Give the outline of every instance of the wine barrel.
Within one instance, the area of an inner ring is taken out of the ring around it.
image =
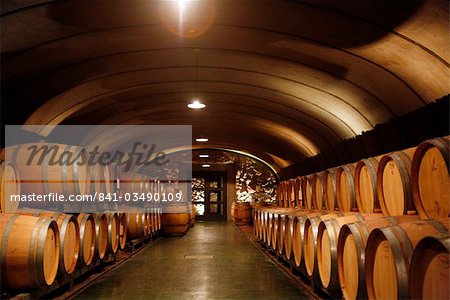
[[[72,215],[52,212],[38,212],[33,215],[37,217],[51,219],[57,222],[59,230],[60,236],[59,234],[60,245],[59,262],[58,273],[61,275],[72,274],[76,267],[78,259],[79,254],[80,240],[80,235],[78,221],[76,217]]]
[[[338,255],[338,267],[339,281],[343,295],[345,299],[367,299],[365,269],[365,252],[367,239],[370,233],[375,229],[419,220],[419,216],[401,216],[391,217],[387,217],[379,218],[346,224],[341,227],[338,239],[337,253]]]
[[[124,250],[126,245],[127,239],[127,213],[120,213],[119,216],[119,244],[120,250]]]
[[[426,236],[416,246],[412,256],[409,274],[409,297],[412,299],[450,299],[449,271],[450,251],[450,236]]]
[[[258,241],[259,239],[260,241],[260,225],[259,220],[260,208],[256,206],[254,206],[253,209],[253,215],[252,213],[253,218],[254,230],[254,234]]]
[[[323,209],[324,207],[324,196],[323,173],[315,173],[312,177],[312,196],[313,204],[315,209]]]
[[[162,208],[158,208],[157,221],[158,226],[157,224],[157,227],[159,232],[162,228]]]
[[[287,197],[288,201],[288,207],[291,208],[297,207],[296,206],[295,187],[295,181],[294,179],[290,179],[288,182],[288,187],[287,189],[288,193]]]
[[[278,184],[277,191],[277,203],[279,207],[284,207],[284,202],[285,190],[284,192],[285,186],[284,181],[280,181]]]
[[[303,177],[299,176],[295,178],[295,182],[294,186],[296,207],[298,208],[302,208],[304,206],[303,204],[302,185],[302,178]]]
[[[146,176],[145,175],[137,174],[126,172],[122,172],[120,175],[120,197],[121,195],[124,199],[125,198],[127,193],[128,194],[138,193],[138,197],[142,194],[146,194],[148,189],[148,180]]]
[[[323,171],[324,191],[325,208],[328,210],[334,211],[337,207],[336,188],[336,169],[330,169]]]
[[[57,144],[41,143],[35,143],[33,144],[24,144],[12,147],[6,151],[6,160],[12,161],[17,169],[22,181],[21,190],[22,194],[47,194],[51,192],[67,195],[85,195],[89,193],[90,185],[90,169],[87,163],[87,153],[85,149],[77,146]],[[56,161],[64,162],[63,164],[59,163],[51,163],[54,156]],[[33,159],[32,153],[35,149],[37,153]],[[29,164],[27,160],[31,160]]]
[[[2,213],[0,216],[0,230],[1,234],[0,243],[0,250],[1,278],[2,292],[6,289],[12,290],[38,288],[43,287],[50,286],[54,281],[58,271],[60,248],[59,232],[57,223],[54,220],[29,216]]]
[[[419,214],[423,219],[437,218],[445,218],[450,216],[450,201],[449,197],[450,185],[449,171],[450,165],[449,160],[450,154],[450,150],[449,140],[442,138],[437,139],[428,140],[420,144],[415,151],[412,162],[411,175],[411,184],[413,200],[416,208]]]
[[[120,225],[119,214],[115,212],[108,212],[106,214],[108,226],[107,227],[107,238],[108,236],[107,243],[107,249],[108,253],[115,254],[116,254],[119,248],[120,236]]]
[[[283,229],[283,222],[286,215],[286,212],[288,212],[288,208],[283,210],[279,210],[275,213],[273,214],[273,218],[272,237],[271,246],[274,251],[278,251],[279,247],[281,247],[281,252],[282,250],[284,241],[283,240],[284,236],[282,235],[284,234]]]
[[[116,192],[117,190],[117,166],[114,164],[108,164],[101,167],[103,168],[102,172],[104,184],[104,192],[107,194],[111,194]]]
[[[278,233],[277,244],[277,251],[280,255],[285,254],[286,250],[285,249],[285,241],[286,231],[289,230],[289,215],[294,211],[292,210],[290,211],[279,215]]]
[[[355,186],[354,182],[355,166],[351,164],[341,166],[336,169],[336,197],[338,206],[340,211],[344,212],[357,211],[357,207],[355,195]]]
[[[356,202],[359,212],[364,213],[368,213],[381,212],[381,209],[379,207],[377,189],[377,176],[378,160],[375,158],[370,158],[359,161],[356,165],[354,178],[355,190],[355,194]]]
[[[145,214],[141,212],[131,212],[126,214],[127,218],[127,234],[130,240],[141,238],[146,236],[145,219]]]
[[[0,174],[1,178],[0,193],[0,212],[9,213],[15,213],[20,203],[19,201],[12,201],[11,196],[14,195],[21,195],[21,186],[20,177],[19,173],[14,164],[15,163],[3,161],[0,164]]]
[[[320,211],[304,210],[306,211],[297,212],[294,218],[292,240],[292,250],[294,258],[294,262],[296,266],[301,268],[305,273],[304,258],[304,251],[305,253],[304,244],[304,231],[305,227],[304,225],[306,220],[310,217],[312,217],[324,214],[328,212]]]
[[[307,175],[309,176],[304,176],[302,181],[303,185],[302,188],[304,205],[305,209],[311,209],[314,207],[312,197],[312,175]]]
[[[366,246],[366,276],[367,292],[370,299],[404,299],[409,298],[408,273],[413,251],[415,247],[422,238],[426,236],[432,236],[440,234],[448,235],[450,219],[446,218],[439,221],[433,220],[427,220],[404,223],[394,226],[377,229],[373,230],[369,236]]]
[[[190,227],[190,207],[185,203],[181,203],[179,204],[165,205],[163,213],[161,216],[162,233],[169,236],[182,235],[186,234]]]
[[[326,214],[321,214],[307,218],[304,223],[304,236],[303,240],[304,246],[304,256],[306,272],[308,276],[316,280],[318,279],[317,256],[317,240],[318,228],[321,221],[329,220],[333,218],[346,216],[355,213],[345,212],[330,212]]]
[[[146,237],[151,235],[152,233],[151,215],[150,211],[148,209],[144,209],[143,212],[144,216],[144,220],[145,234]]]
[[[288,260],[291,260],[292,256],[292,243],[294,231],[294,221],[296,212],[292,212],[286,216],[283,226],[284,226],[284,239],[283,237],[284,243],[284,251],[285,255]]]
[[[99,164],[95,164],[90,167],[90,192],[93,196],[96,193],[105,193],[106,191],[106,187],[104,179],[104,172],[103,167]]]
[[[95,257],[101,260],[105,257],[108,246],[108,222],[107,217],[105,213],[98,213],[94,215],[95,225],[95,239],[96,243],[95,250]]]
[[[234,224],[238,225],[239,226],[248,225],[250,224],[251,216],[251,212],[252,208],[249,202],[233,202],[231,206],[231,214]]]
[[[377,169],[377,192],[381,209],[384,215],[391,216],[396,216],[406,214],[414,213],[415,210],[412,198],[410,178],[411,168],[411,159],[415,151],[415,148],[411,148],[406,150],[392,153],[382,156]]]
[[[340,290],[340,287],[338,278],[337,247],[340,228],[345,224],[353,223],[358,221],[363,222],[367,220],[376,219],[384,216],[381,214],[365,214],[355,213],[357,214],[334,218],[320,222],[318,229],[317,240],[317,264],[320,282],[323,288],[330,293],[334,294]]]
[[[79,224],[80,232],[80,249],[78,259],[78,265],[82,267],[89,266],[92,262],[94,257],[96,246],[96,230],[95,221],[93,216],[89,214],[80,213],[77,218]]]
[[[263,210],[262,212],[261,210],[261,240],[264,242],[262,243],[266,243],[267,237],[268,218],[268,212],[267,210]]]

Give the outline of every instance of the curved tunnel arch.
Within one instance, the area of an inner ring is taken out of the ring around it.
[[[448,20],[442,21],[449,4],[444,1],[421,1],[403,9],[395,7],[389,16],[375,17],[370,14],[370,8],[379,12],[385,4],[356,1],[338,7],[331,1],[280,1],[236,4],[232,1],[217,2],[216,18],[204,35],[182,40],[165,30],[154,4],[131,2],[124,10],[118,1],[104,10],[104,3],[93,1],[88,5],[70,1],[61,1],[5,2],[1,9],[1,17],[6,30],[2,38],[2,98],[8,102],[22,104],[26,108],[19,112],[6,104],[6,120],[15,122],[64,123],[92,121],[127,123],[170,122],[191,122],[198,131],[205,125],[189,116],[183,116],[183,93],[188,98],[197,92],[208,101],[209,121],[217,130],[227,127],[222,124],[214,124],[214,118],[222,123],[234,113],[236,122],[249,132],[259,127],[252,121],[245,122],[244,116],[273,123],[271,133],[259,143],[246,143],[247,150],[257,153],[264,142],[269,143],[271,138],[283,144],[283,149],[269,149],[269,154],[293,162],[300,160],[308,151],[301,153],[277,137],[276,127],[293,129],[317,146],[318,151],[331,147],[377,125],[425,106],[449,92],[448,84],[443,80],[448,74],[448,38],[440,40],[426,33],[433,31],[439,36],[448,29]],[[201,25],[202,20],[190,15],[186,27]],[[199,64],[194,64],[193,48],[201,49]],[[167,118],[153,116],[157,111],[165,111]],[[216,136],[231,145],[230,136]],[[249,8],[256,12],[250,17],[243,17]],[[242,113],[231,107],[241,102]],[[194,91],[190,86],[194,81],[201,86]],[[123,84],[119,81],[133,81],[137,85]],[[121,113],[120,104],[130,106]],[[174,106],[171,110],[164,107],[165,102]],[[290,22],[279,22],[281,15]],[[199,70],[199,78],[194,77],[195,69]],[[110,116],[103,115],[102,111],[112,112]],[[32,26],[26,20],[32,20]]]

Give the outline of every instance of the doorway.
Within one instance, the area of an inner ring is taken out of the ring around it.
[[[215,221],[227,221],[226,186],[226,172],[193,172],[192,185],[192,202],[196,209],[196,217],[198,220]]]

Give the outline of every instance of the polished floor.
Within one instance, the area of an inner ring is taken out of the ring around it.
[[[231,224],[221,223],[198,223],[184,237],[164,238],[151,245],[117,268],[104,276],[80,294],[77,299],[207,299],[307,299],[306,295],[293,282],[250,242],[246,236]]]

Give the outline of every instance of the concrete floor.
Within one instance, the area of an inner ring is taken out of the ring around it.
[[[76,299],[308,299],[305,293],[301,290],[279,269],[264,255],[236,228],[232,224],[220,223],[198,223],[184,237],[164,238],[151,245],[117,268],[104,276],[80,294]],[[192,259],[186,259],[186,256],[197,256]]]

